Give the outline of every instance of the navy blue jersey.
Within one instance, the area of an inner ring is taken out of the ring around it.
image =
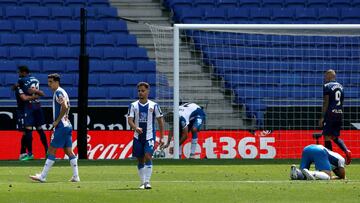
[[[328,95],[329,97],[329,103],[328,108],[325,115],[325,120],[341,120],[343,112],[343,107],[344,93],[343,86],[339,83],[335,81],[330,81],[324,85],[323,92],[324,96]]]
[[[39,81],[33,76],[29,75],[19,79],[18,84],[19,82],[19,86],[25,95],[29,96],[33,95],[28,92],[28,89],[39,89]],[[38,100],[33,100],[35,101],[31,101],[31,103],[38,102],[40,101]]]
[[[21,94],[24,94],[23,90],[18,86],[15,89],[15,93],[17,104],[18,110],[24,110],[25,105],[25,101],[23,101],[20,97]]]

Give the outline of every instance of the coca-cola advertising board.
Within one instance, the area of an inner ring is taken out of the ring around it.
[[[265,159],[284,159],[301,158],[301,154],[303,147],[316,142],[313,138],[313,134],[320,132],[313,130],[257,131],[253,133],[245,131],[219,130],[221,131],[210,130],[206,131],[201,131],[198,135],[198,144],[196,150],[196,157],[202,159]],[[116,131],[88,131],[87,143],[88,155],[88,159],[124,159],[131,158],[132,150],[133,131]],[[20,144],[22,133],[17,131],[0,131],[0,160],[15,160],[19,158]],[[351,148],[354,158],[360,158],[360,147],[356,144],[360,142],[358,130],[343,130],[341,136],[350,150]],[[35,130],[33,133],[33,151],[35,158],[44,158],[45,154],[38,135]],[[191,137],[190,135],[182,147],[182,158],[188,158],[190,153]],[[77,152],[76,131],[73,131],[73,147],[76,154]],[[57,154],[57,158],[66,158],[62,150],[58,150]],[[172,158],[169,148],[165,150],[165,158]],[[46,135],[50,138],[52,131],[46,131]],[[339,152],[339,150],[334,144],[334,149]],[[321,144],[324,141],[320,139]]]

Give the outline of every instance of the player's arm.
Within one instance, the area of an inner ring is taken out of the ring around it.
[[[336,167],[333,171],[336,176],[333,176],[332,179],[344,179],[346,178],[345,173],[345,168],[339,167],[337,169]]]
[[[187,139],[188,133],[188,126],[186,126],[181,132],[179,144],[182,145],[185,141]]]
[[[39,96],[44,96],[45,95],[43,91],[38,89],[33,88],[29,88],[28,91],[30,94],[35,94]]]
[[[321,117],[319,121],[319,126],[322,127],[323,127],[323,125],[324,117],[329,105],[329,95],[324,95],[323,101],[322,112]]]
[[[165,144],[163,143],[164,131],[164,121],[163,117],[159,117],[158,116],[157,121],[159,125],[160,135],[160,141],[159,146],[161,147]]]
[[[61,107],[59,115],[56,120],[55,120],[53,124],[53,128],[57,128],[56,127],[66,113],[69,109],[68,103],[61,98],[63,97],[60,97],[58,103],[62,104],[61,105]]]
[[[138,134],[142,134],[143,133],[142,128],[141,128],[137,126],[136,125],[134,122],[134,118],[132,117],[128,117],[128,124],[130,125],[131,129],[136,131]]]
[[[38,99],[39,96],[38,95],[34,95],[28,96],[30,95],[25,95],[25,94],[21,88],[19,87],[15,87],[17,88],[16,90],[19,95],[20,99],[23,101],[29,101],[33,100]]]

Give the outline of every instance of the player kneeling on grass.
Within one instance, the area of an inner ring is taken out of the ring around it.
[[[317,145],[314,144],[306,146],[303,150],[300,167],[298,170],[295,165],[291,165],[290,178],[293,180],[320,180],[341,179],[345,179],[345,159],[339,154],[335,152],[329,150],[321,145]],[[309,171],[310,165],[314,162],[316,171]],[[336,176],[331,177],[331,169]]]
[[[60,87],[60,76],[57,73],[48,75],[48,85],[54,93],[53,98],[53,113],[54,119],[53,126],[54,132],[52,136],[45,165],[41,174],[37,174],[29,177],[33,180],[41,182],[45,182],[48,172],[54,163],[55,159],[56,149],[59,148],[63,148],[65,153],[69,158],[71,166],[73,170],[73,175],[70,181],[73,182],[79,182],[80,180],[78,172],[78,168],[77,159],[72,150],[72,126],[69,120],[68,116],[70,108],[70,104],[68,95],[65,90]]]

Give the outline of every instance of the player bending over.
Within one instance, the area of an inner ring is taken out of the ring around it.
[[[51,139],[50,146],[48,151],[48,155],[43,169],[41,174],[37,174],[29,177],[33,180],[41,182],[45,182],[48,172],[51,168],[55,161],[55,156],[57,148],[63,148],[65,153],[69,158],[71,167],[73,171],[73,175],[70,181],[73,182],[79,182],[80,180],[78,170],[77,158],[72,150],[72,126],[69,120],[68,116],[70,109],[70,104],[68,95],[65,90],[60,87],[60,75],[55,73],[48,75],[48,85],[54,93],[53,98],[53,115],[54,119],[53,126],[54,132]]]
[[[291,165],[290,178],[293,180],[320,180],[341,179],[345,179],[345,159],[339,154],[335,152],[329,150],[321,145],[317,145],[314,144],[306,146],[303,150],[300,167],[298,170],[295,165]],[[310,165],[314,162],[316,171],[309,171]],[[331,169],[336,176],[331,177]]]

